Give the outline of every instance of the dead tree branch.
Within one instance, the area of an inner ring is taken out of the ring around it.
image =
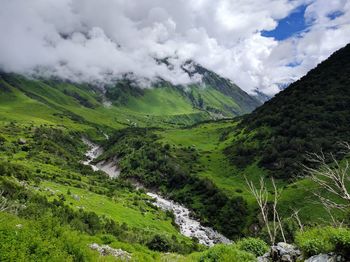
[[[269,196],[267,188],[264,180],[261,176],[260,183],[260,188],[257,188],[252,181],[249,181],[246,177],[245,179],[249,189],[252,194],[256,200],[260,210],[263,220],[264,225],[265,225],[272,245],[274,245],[277,237],[278,231],[280,231],[285,242],[286,240],[283,229],[281,220],[277,210],[277,207],[279,196],[280,195],[275,183],[274,179],[272,179],[272,183],[274,190],[273,208],[272,211],[273,212],[272,216],[273,218],[270,224],[269,219],[269,213],[268,200]]]

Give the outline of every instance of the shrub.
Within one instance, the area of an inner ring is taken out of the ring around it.
[[[331,238],[331,242],[334,243],[335,247],[335,252],[341,254],[345,257],[350,257],[350,230],[348,229],[343,228],[338,230],[337,234],[333,235]]]
[[[6,142],[6,138],[1,135],[0,136],[0,145],[2,145]]]
[[[159,235],[155,235],[151,241],[147,244],[148,248],[149,248],[152,250],[163,252],[166,252],[170,250],[171,246],[169,241],[165,236]]]
[[[112,235],[106,234],[102,236],[101,235],[101,239],[103,243],[104,244],[110,244],[116,240],[116,238]]]
[[[256,238],[245,238],[240,240],[234,245],[240,250],[245,251],[253,254],[256,256],[261,256],[267,252],[268,252],[269,248],[269,247],[263,240]]]
[[[209,249],[201,254],[198,260],[201,262],[230,262],[234,261],[247,262],[256,261],[256,258],[251,254],[247,252],[239,250],[233,245],[215,245],[215,246]]]
[[[298,232],[296,236],[296,243],[303,252],[308,256],[317,255],[315,254],[334,252],[345,256],[350,254],[350,229],[346,228],[341,228],[325,227],[323,228],[313,228],[308,230],[304,232]]]

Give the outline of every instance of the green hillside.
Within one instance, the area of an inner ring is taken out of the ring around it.
[[[349,124],[350,106],[350,45],[339,50],[298,81],[292,84],[269,101],[244,118],[238,129],[245,134],[226,149],[226,153],[233,163],[238,166],[243,167],[257,160],[260,167],[267,169],[276,177],[291,178],[300,175],[300,164],[306,164],[305,152],[320,152],[321,150],[325,153],[331,152],[335,153],[340,151],[338,142],[349,140],[350,134]],[[342,158],[342,154],[335,157]]]
[[[107,87],[107,91],[90,85],[82,84],[78,85],[54,80],[31,80],[17,75],[1,73],[0,82],[2,95],[0,99],[5,102],[0,104],[3,108],[9,102],[12,110],[4,111],[1,117],[11,120],[30,119],[30,114],[35,113],[34,119],[42,116],[42,120],[52,119],[54,123],[64,123],[70,120],[74,122],[88,123],[113,128],[118,128],[130,125],[145,126],[184,126],[211,119],[236,116],[252,111],[259,103],[237,87],[220,77],[220,82],[227,85],[226,90],[240,90],[237,100],[233,94],[227,95],[219,90],[214,84],[202,87],[195,85],[188,88],[182,87],[175,87],[168,83],[158,84],[154,88],[140,89],[128,80],[121,81],[114,85]],[[11,116],[12,111],[17,109],[16,116]],[[242,100],[242,95],[249,103]],[[35,106],[39,110],[32,110]]]
[[[141,190],[137,190],[125,179],[128,175],[126,171],[130,158],[121,159],[123,178],[110,180],[102,172],[95,172],[80,163],[87,148],[81,141],[82,136],[102,144],[106,133],[113,138],[104,146],[108,153],[108,144],[117,146],[117,141],[112,140],[123,130],[134,130],[131,134],[139,130],[146,135],[145,140],[150,139],[149,143],[157,152],[159,144],[152,144],[154,132],[147,133],[148,127],[169,129],[186,126],[217,117],[224,117],[211,110],[197,105],[195,100],[181,87],[167,86],[143,90],[139,89],[123,92],[123,99],[119,100],[95,86],[74,84],[55,80],[31,79],[18,75],[1,73],[0,81],[0,204],[6,203],[6,212],[0,211],[0,230],[6,234],[0,234],[0,260],[15,260],[13,246],[20,250],[20,259],[38,261],[48,259],[48,253],[53,261],[110,261],[112,257],[102,257],[88,247],[93,243],[106,244],[114,248],[120,248],[129,253],[134,261],[158,261],[173,259],[184,261],[196,261],[203,255],[200,251],[208,249],[193,240],[181,235],[172,215],[162,211],[150,204],[150,198]],[[207,198],[205,194],[199,192],[198,186],[212,186],[195,177],[191,177],[186,180],[192,184],[187,190],[188,199],[196,199],[196,205],[192,206],[207,225],[212,225],[224,232],[222,225],[231,226],[230,236],[238,237],[244,224],[239,222],[244,218],[245,212],[244,202],[242,198],[232,199],[222,194],[214,187],[209,192],[215,192],[216,198],[209,198],[214,204],[219,196],[224,206],[219,207],[221,216],[217,219],[210,215],[210,211],[200,200]],[[216,108],[226,109],[226,105],[238,108],[235,102],[212,87],[203,89],[193,85],[194,94],[203,96],[204,103]],[[233,257],[246,257],[252,260],[253,256],[233,246],[229,251]],[[243,214],[229,225],[223,220],[236,210]],[[182,160],[169,151],[170,162],[168,167],[173,169],[171,161],[177,161],[180,165]],[[235,113],[227,110],[225,117],[233,117]],[[174,190],[174,197],[181,201],[180,193]],[[122,90],[119,84],[109,90]],[[133,134],[126,142],[130,143],[135,138]],[[5,223],[10,218],[14,223]],[[164,254],[165,250],[175,254]],[[231,209],[230,203],[235,203]],[[20,232],[16,229],[19,224]],[[191,193],[192,188],[196,194]],[[161,185],[154,184],[157,188]]]

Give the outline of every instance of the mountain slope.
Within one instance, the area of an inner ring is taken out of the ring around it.
[[[197,64],[195,68],[195,73],[199,74],[203,77],[203,81],[206,87],[210,87],[233,100],[235,104],[235,107],[229,104],[225,105],[223,102],[222,107],[227,111],[231,111],[235,115],[241,115],[252,111],[262,103],[254,97],[249,95],[228,79],[221,77],[217,74],[204,68]]]
[[[164,114],[165,113],[174,115],[182,113],[205,112],[221,117],[232,117],[248,113],[261,104],[257,99],[251,96],[227,79],[223,78],[216,74],[196,64],[193,72],[185,71],[190,75],[196,74],[202,76],[202,83],[198,84],[193,84],[187,87],[181,86],[175,86],[168,82],[160,80],[159,82],[155,83],[153,88],[149,89],[140,89],[135,84],[130,81],[126,80],[119,82],[115,86],[111,86],[107,89],[106,96],[117,105],[123,106],[135,112],[142,112],[144,109],[146,113],[155,114]],[[137,103],[141,103],[139,109]]]
[[[337,152],[339,148],[337,142],[348,141],[350,136],[350,44],[335,53],[302,78],[288,87],[251,114],[244,117],[240,126],[240,130],[244,130],[244,135],[233,143],[226,151],[232,162],[239,166],[244,166],[258,159],[260,166],[269,169],[275,176],[289,178],[300,173],[300,163],[305,163],[305,152]]]
[[[194,84],[189,87],[176,86],[164,81],[160,81],[151,88],[140,88],[133,82],[127,79],[121,80],[105,89],[93,85],[69,83],[58,80],[30,79],[14,74],[0,73],[0,94],[7,103],[14,102],[13,108],[19,107],[23,109],[24,117],[31,109],[25,109],[25,103],[19,102],[23,99],[38,107],[50,107],[49,111],[55,111],[50,118],[58,116],[62,119],[68,118],[111,127],[127,125],[150,126],[177,126],[190,125],[200,121],[221,118],[229,118],[250,112],[261,103],[230,82],[207,70],[200,68],[203,75],[203,85]],[[7,118],[12,114],[8,113],[2,117]],[[9,101],[5,97],[13,97]],[[46,110],[41,111],[47,115]]]

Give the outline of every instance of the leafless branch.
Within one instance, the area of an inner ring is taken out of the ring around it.
[[[304,231],[304,225],[303,225],[299,216],[300,209],[298,210],[294,210],[292,216],[293,219],[294,217],[297,222],[300,230],[300,231]]]
[[[272,184],[274,189],[273,212],[273,219],[270,224],[268,217],[269,212],[268,203],[268,198],[269,194],[266,186],[263,177],[260,178],[260,188],[257,188],[252,181],[250,181],[245,177],[246,182],[251,193],[253,195],[257,202],[265,225],[271,242],[271,244],[275,244],[276,238],[279,230],[280,230],[283,238],[286,243],[286,240],[283,229],[280,217],[277,210],[278,199],[279,197],[279,192],[277,189],[274,179],[272,179]]]
[[[318,166],[317,168],[311,167],[305,165],[303,166],[310,179],[322,189],[328,192],[328,196],[319,192],[314,193],[330,216],[334,224],[339,224],[336,220],[331,211],[333,208],[342,211],[347,211],[350,207],[350,192],[347,186],[350,181],[350,168],[349,163],[346,159],[341,165],[334,155],[330,152],[329,157],[332,163],[329,163],[324,153],[321,150],[321,153],[309,153],[306,158],[309,162],[314,163]],[[343,149],[338,153],[349,154],[350,150],[350,144],[347,142],[342,142],[338,143]]]
[[[304,168],[311,180],[330,193],[335,196],[341,199],[350,204],[350,194],[348,189],[345,183],[350,180],[349,167],[349,162],[346,160],[342,166],[336,159],[333,154],[329,154],[332,160],[332,164],[327,163],[325,155],[321,152],[320,154],[314,153],[309,153],[307,156],[307,161],[315,163],[318,165],[318,168],[309,167],[304,164]],[[345,142],[341,144],[348,150],[350,150],[349,144]],[[328,202],[332,200],[328,200]]]
[[[2,191],[4,190],[0,191],[0,211],[4,211],[8,210],[10,206],[7,199],[3,196],[4,191]]]

